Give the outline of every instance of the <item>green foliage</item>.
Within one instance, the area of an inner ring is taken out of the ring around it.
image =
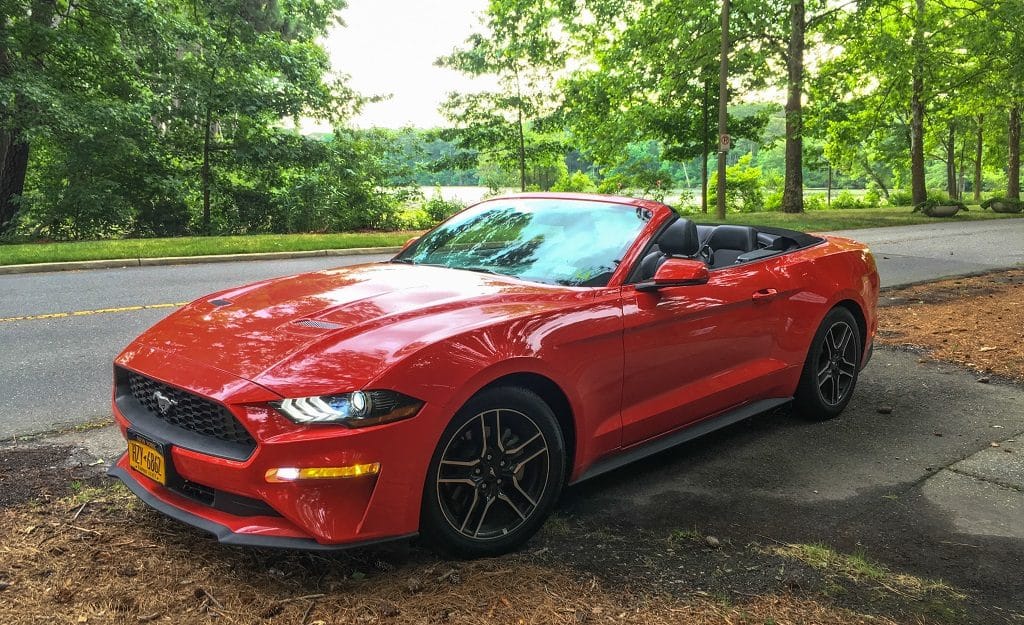
[[[826,196],[819,193],[805,195],[804,200],[804,211],[823,211],[829,209]]]
[[[877,186],[878,185],[870,185],[861,199],[864,208],[875,208],[881,205],[881,195]]]
[[[446,200],[440,194],[439,188],[423,205],[423,209],[433,224],[438,223],[457,213],[465,208],[464,204],[456,200]]]
[[[597,191],[597,186],[590,176],[581,171],[570,174],[566,171],[551,187],[551,191],[590,193]]]
[[[728,211],[756,212],[763,210],[765,206],[761,169],[751,165],[752,156],[748,154],[741,157],[736,164],[726,167],[726,180],[727,184],[726,205]],[[717,171],[711,175],[709,182],[709,204],[713,204],[717,199],[716,191]]]
[[[896,189],[898,190],[891,191],[889,197],[889,203],[893,206],[909,206],[912,202],[912,196],[909,190],[901,189]]]
[[[866,207],[864,203],[852,193],[846,190],[844,190],[831,200],[831,208],[836,209],[860,209]]]
[[[67,7],[67,15],[28,10],[21,2],[0,4],[0,15],[11,28],[11,36],[0,40],[0,68],[0,133],[3,143],[22,139],[30,144],[27,172],[11,236],[62,240],[128,236],[165,236],[197,232],[220,233],[319,232],[397,227],[397,206],[414,198],[413,175],[385,157],[397,151],[395,137],[386,133],[346,131],[342,123],[363,101],[340,81],[329,78],[327,53],[317,42],[334,23],[344,0],[291,1],[217,0],[196,4],[172,0],[120,3],[83,0]],[[334,122],[339,130],[325,138],[306,137],[282,127],[281,120],[311,117]],[[9,188],[11,172],[5,168],[2,188]]]

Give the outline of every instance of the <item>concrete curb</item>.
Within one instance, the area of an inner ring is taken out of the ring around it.
[[[38,263],[0,266],[0,275],[9,275],[31,273],[130,267],[230,262],[261,260],[272,260],[317,257],[394,254],[401,250],[400,246],[357,248],[234,254],[196,256],[118,259]]]

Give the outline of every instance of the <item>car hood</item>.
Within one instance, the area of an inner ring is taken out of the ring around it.
[[[454,333],[479,323],[489,323],[557,305],[568,294],[579,296],[579,290],[524,282],[514,279],[461,270],[390,263],[380,263],[333,269],[261,282],[204,297],[180,309],[140,336],[138,342],[273,388],[287,386],[282,374],[312,367],[317,359],[329,357],[344,362],[345,381],[355,385],[369,381],[383,369],[390,355],[414,341],[435,340],[439,331]],[[372,345],[358,341],[358,337],[373,333]]]

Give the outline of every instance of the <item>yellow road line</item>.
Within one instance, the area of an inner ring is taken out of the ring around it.
[[[99,314],[118,313],[153,309],[176,308],[184,305],[188,302],[172,303],[141,305],[122,307],[56,313],[0,318],[0,323],[22,321],[65,318],[70,317],[85,316]]]

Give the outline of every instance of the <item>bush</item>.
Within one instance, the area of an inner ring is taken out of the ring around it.
[[[556,182],[551,186],[551,191],[560,192],[570,192],[591,193],[597,191],[597,185],[586,173],[580,171],[570,174],[567,172],[562,174]]]
[[[431,197],[425,201],[422,208],[432,223],[438,223],[444,220],[465,208],[464,204],[456,200],[447,200],[442,197],[438,188]]]
[[[892,206],[909,206],[912,202],[912,196],[911,192],[904,190],[894,190],[890,192],[889,199],[889,204]]]
[[[806,195],[803,202],[805,211],[817,211],[826,210],[828,207],[825,196],[821,194],[814,194],[812,195]]]
[[[836,209],[857,209],[864,208],[864,204],[851,192],[847,190],[843,190],[831,201],[831,208]]]
[[[764,210],[767,211],[776,212],[781,210],[781,206],[783,193],[781,190],[770,192],[765,198],[764,203]]]
[[[726,168],[727,192],[726,202],[727,210],[731,211],[754,212],[763,210],[765,205],[763,191],[762,174],[760,168],[751,165],[752,155],[748,153],[740,158],[737,163]],[[709,183],[709,205],[714,205],[717,200],[717,171],[710,176]]]
[[[877,186],[869,186],[869,187],[861,199],[862,203],[865,208],[876,208],[881,205],[881,195]]]

